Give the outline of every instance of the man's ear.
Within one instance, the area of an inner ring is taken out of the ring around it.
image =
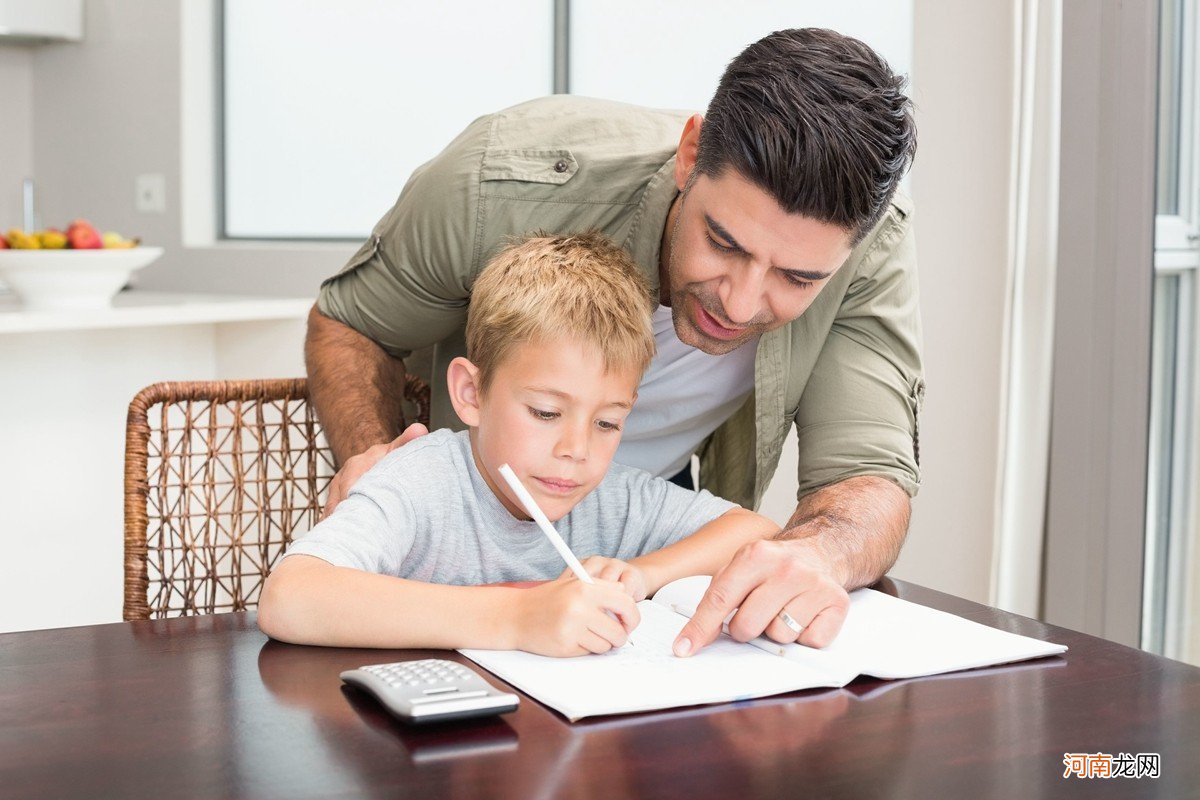
[[[682,133],[676,155],[675,172],[675,178],[678,190],[683,191],[695,165],[698,151],[698,147],[703,118],[701,114],[694,114],[686,122]]]
[[[481,393],[479,387],[480,371],[472,362],[463,357],[455,357],[450,364],[447,373],[447,388],[452,405],[460,420],[469,427],[478,427],[480,418],[480,405]]]

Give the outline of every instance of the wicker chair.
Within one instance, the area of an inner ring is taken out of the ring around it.
[[[239,611],[255,607],[264,579],[293,537],[309,529],[319,518],[328,485],[336,470],[307,393],[305,379],[158,383],[141,390],[129,405],[126,436],[124,620],[131,620]],[[405,392],[406,418],[429,424],[429,388],[420,378],[409,376]]]

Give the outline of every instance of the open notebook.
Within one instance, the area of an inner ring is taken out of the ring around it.
[[[723,635],[706,649],[688,658],[675,658],[670,647],[703,595],[711,579],[703,575],[676,580],[639,605],[642,621],[631,637],[634,644],[605,654],[562,659],[514,651],[462,649],[463,655],[573,721],[586,717],[733,701],[820,687],[842,687],[861,674],[886,679],[918,677],[1065,653],[1065,646],[1013,634],[864,588],[851,593],[851,609],[835,642],[821,650],[795,645],[779,645],[774,654]]]

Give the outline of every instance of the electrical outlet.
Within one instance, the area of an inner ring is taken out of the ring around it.
[[[160,173],[138,175],[135,180],[135,186],[136,210],[145,213],[164,213],[166,209],[166,197],[165,176]]]

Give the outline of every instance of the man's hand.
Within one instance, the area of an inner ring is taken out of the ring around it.
[[[591,556],[580,562],[589,576],[603,580],[618,582],[635,602],[643,600],[647,597],[647,581],[644,573],[639,567],[618,559],[599,556]],[[572,571],[568,568],[560,575],[560,579],[571,575]]]
[[[850,605],[846,590],[871,585],[889,570],[895,562],[907,531],[911,507],[908,495],[893,482],[876,476],[859,476],[826,486],[802,497],[785,530],[771,540],[756,541],[742,547],[726,567],[716,574],[693,619],[681,631],[674,648],[677,655],[692,654],[718,637],[722,621],[737,609],[729,624],[731,636],[745,642],[764,632],[769,638],[785,643],[794,641],[819,648],[831,643],[841,629]],[[798,633],[788,628],[779,615],[783,611],[803,629]]]
[[[759,540],[743,546],[726,567],[716,574],[692,618],[681,631],[674,644],[674,653],[679,656],[689,655],[708,645],[720,634],[723,621],[736,610],[729,622],[729,634],[736,640],[744,642],[764,633],[770,638],[781,643],[797,642],[814,647],[822,647],[832,642],[842,626],[849,608],[849,596],[829,566],[801,539],[786,540]],[[779,615],[785,611],[802,629],[798,632],[791,629]]]
[[[348,459],[331,481],[327,501],[322,514],[322,519],[329,516],[337,505],[346,497],[353,486],[363,475],[389,453],[415,439],[428,433],[426,426],[420,423],[413,423],[391,442],[378,444]]]
[[[521,591],[517,596],[512,622],[517,649],[548,656],[568,657],[605,652],[625,644],[629,635],[640,622],[640,614],[634,601],[619,583],[603,580],[590,584],[582,582],[572,576],[563,578]]]

